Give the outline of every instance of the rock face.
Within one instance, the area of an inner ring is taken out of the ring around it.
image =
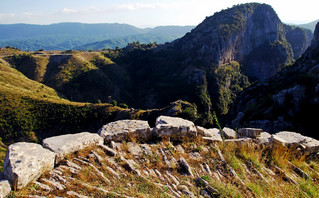
[[[165,138],[191,138],[195,136],[197,136],[197,130],[193,122],[186,120],[181,118],[164,116],[161,116],[156,119],[156,126],[154,129],[156,136]]]
[[[145,141],[151,138],[151,132],[150,127],[147,121],[133,120],[119,120],[121,121],[112,122],[103,126],[98,132],[99,135],[103,137],[105,142],[107,143],[113,141],[118,142],[131,140],[131,138],[136,138],[140,140],[144,140]]]
[[[259,83],[243,91],[237,98],[228,115],[229,120],[226,123],[232,123],[231,128],[252,127],[261,128],[272,133],[289,130],[298,131],[308,136],[318,138],[316,119],[313,115],[319,108],[319,80],[317,77],[319,73],[319,25],[317,25],[316,30],[311,45],[306,51],[293,65],[282,70],[268,82],[264,83]]]
[[[63,159],[66,154],[74,152],[82,149],[90,145],[103,144],[103,138],[98,135],[99,134],[94,134],[86,132],[81,132],[83,133],[74,134],[70,134],[58,136],[47,138],[43,140],[43,147],[48,149],[56,153],[56,163]]]
[[[55,154],[49,150],[45,149],[39,144],[20,142],[21,143],[16,143],[9,146],[5,159],[4,164],[4,174],[5,178],[9,180],[12,186],[18,189],[20,189],[27,185],[30,182],[37,179],[46,171],[54,169]]]
[[[191,53],[193,58],[210,63],[215,63],[219,65],[227,63],[235,60],[245,65],[245,74],[252,78],[261,81],[268,79],[273,75],[283,66],[294,58],[294,52],[298,58],[306,49],[309,46],[312,34],[301,28],[293,28],[282,23],[271,6],[264,4],[251,3],[240,5],[220,12],[210,17],[208,17],[190,33],[173,43],[183,51]]]

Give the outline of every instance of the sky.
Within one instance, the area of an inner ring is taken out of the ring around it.
[[[26,23],[33,24],[49,24],[63,22],[101,23],[124,23],[133,25],[139,27],[153,27],[163,25],[197,25],[204,20],[206,16],[210,16],[219,11],[237,4],[251,2],[244,0],[0,0],[0,24]],[[267,3],[273,7],[282,21],[286,23],[291,23],[298,24],[307,23],[319,19],[319,14],[318,10],[319,4],[319,0],[253,0],[253,2]]]

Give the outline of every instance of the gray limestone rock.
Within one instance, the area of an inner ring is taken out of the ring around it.
[[[192,172],[191,168],[187,162],[186,162],[185,158],[181,157],[178,161],[180,167],[182,171],[183,172],[188,175],[192,177],[194,176]]]
[[[219,129],[215,128],[207,129],[204,128],[199,126],[196,126],[198,134],[201,134],[202,135],[204,140],[210,143],[214,142],[218,142],[222,141],[222,134]]]
[[[11,192],[11,188],[8,180],[1,180],[0,183],[0,197],[5,197]]]
[[[230,139],[235,139],[236,137],[236,133],[233,129],[225,127],[224,127],[222,131],[223,131],[223,136],[224,134],[225,138]]]
[[[190,138],[197,136],[197,130],[193,122],[181,118],[175,117],[161,116],[156,119],[156,126],[154,129],[155,132],[158,137],[163,138],[179,139]]]
[[[105,143],[107,143],[113,141],[118,142],[127,141],[131,141],[132,138],[138,140],[148,141],[151,137],[151,132],[150,127],[147,121],[135,120],[120,120],[118,121],[109,123],[103,126],[98,132],[98,134],[104,138]]]
[[[240,128],[239,130],[238,128],[237,134],[238,136],[243,137],[255,138],[259,137],[263,130],[262,129],[252,128]]]
[[[143,152],[139,145],[137,143],[129,142],[127,144],[128,148],[128,152],[132,154],[134,156],[138,156],[142,155]]]
[[[31,143],[19,142],[9,146],[7,152],[4,162],[4,174],[5,178],[9,180],[12,186],[17,189],[20,189],[27,185],[28,183],[37,179],[46,171],[52,170],[54,168],[55,154],[49,150],[45,149],[39,144]]]
[[[312,153],[317,153],[319,150],[319,141],[315,139],[305,136],[295,132],[282,131],[273,135],[273,138],[274,142],[286,145],[290,147],[300,147],[304,148],[304,151],[309,154]]]
[[[262,132],[258,138],[257,137],[257,141],[260,143],[258,144],[267,144],[265,145],[272,143],[272,135],[267,132]]]
[[[78,151],[92,145],[98,145],[103,144],[103,138],[102,138],[97,134],[85,132],[81,132],[83,133],[71,134],[63,135],[47,138],[43,140],[43,147],[48,149],[56,153],[56,164],[63,159],[64,159],[65,155]]]

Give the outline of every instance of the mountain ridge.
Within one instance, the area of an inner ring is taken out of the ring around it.
[[[318,79],[319,31],[319,22],[316,26],[314,37],[311,44],[303,55],[292,65],[287,67],[265,83],[257,84],[242,92],[235,103],[234,103],[229,115],[228,124],[238,127],[248,125],[256,127],[261,127],[271,132],[283,129],[288,130],[298,130],[313,137],[319,137],[315,129],[316,127],[315,121],[311,113],[316,111],[319,107],[318,100],[318,92],[317,88],[319,83]],[[260,93],[262,90],[263,94]]]
[[[181,36],[193,28],[193,26],[161,26],[153,28],[138,28],[132,25],[115,23],[102,23],[92,24],[67,22],[65,23],[61,23],[46,25],[22,24],[0,24],[0,29],[2,33],[0,36],[0,46],[4,47],[7,46],[12,46],[20,49],[33,51],[41,49],[50,50],[67,50],[80,47],[86,44],[111,39],[120,43],[115,44],[110,44],[103,47],[107,48],[124,47],[128,44],[120,39],[130,39],[129,42],[137,41],[142,37],[133,38],[127,36],[144,35],[144,42],[152,42],[165,43]],[[94,46],[92,49],[96,49]],[[90,50],[86,48],[85,50]]]

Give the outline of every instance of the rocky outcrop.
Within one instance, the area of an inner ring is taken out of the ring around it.
[[[151,137],[151,132],[150,127],[147,121],[133,120],[119,120],[121,121],[112,122],[103,126],[98,132],[99,135],[104,138],[105,143],[107,143],[113,141],[117,142],[126,141],[130,141],[132,138],[135,139],[149,140]]]
[[[19,142],[9,146],[4,162],[4,177],[9,180],[12,186],[17,189],[20,189],[27,185],[28,183],[37,179],[41,176],[41,174],[49,170],[52,170],[54,167],[55,154],[49,150],[45,149],[39,144],[31,143]]]
[[[298,57],[306,50],[310,43],[312,33],[301,28],[291,27],[282,23],[271,6],[264,4],[251,3],[244,4],[227,9],[208,17],[190,33],[187,34],[182,38],[172,43],[179,49],[186,53],[191,54],[189,61],[199,60],[211,64],[223,65],[232,61],[237,61],[244,65],[245,74],[252,78],[261,81],[265,81],[275,74],[286,64],[291,62],[294,57]]]
[[[313,32],[312,34],[311,30],[305,29],[298,27],[286,25],[284,25],[286,34],[286,38],[288,42],[289,42],[292,48],[294,56],[295,59],[299,58],[306,50],[310,45],[313,37]]]
[[[299,185],[296,176],[292,178],[282,169],[277,166],[268,165],[271,170],[267,168],[259,162],[258,169],[254,168],[254,162],[240,154],[241,160],[236,160],[236,152],[248,152],[260,149],[260,152],[275,149],[278,145],[284,146],[298,154],[306,156],[318,156],[319,148],[319,141],[294,132],[280,132],[273,135],[256,128],[242,128],[237,131],[225,127],[221,132],[217,129],[206,129],[202,127],[197,127],[191,122],[187,120],[165,116],[159,116],[157,120],[152,141],[143,133],[135,133],[134,138],[128,138],[121,142],[106,141],[98,135],[85,132],[81,133],[64,135],[48,138],[42,141],[45,148],[38,144],[30,143],[16,143],[9,146],[4,165],[4,175],[7,180],[0,182],[0,193],[5,196],[10,190],[9,181],[15,189],[20,189],[32,182],[37,190],[32,192],[33,195],[37,194],[46,195],[57,194],[66,196],[91,197],[98,194],[103,196],[114,195],[121,197],[130,197],[129,190],[137,185],[148,185],[149,190],[163,189],[167,196],[179,197],[183,194],[194,197],[198,187],[200,195],[220,196],[223,192],[219,191],[216,184],[212,185],[210,181],[223,182],[230,179],[246,194],[252,193],[246,183],[248,178],[259,178],[267,183],[265,177],[267,173],[267,178],[279,176],[293,185]],[[292,163],[288,161],[290,169],[302,178],[311,179],[311,175]],[[247,175],[246,179],[240,178],[243,174],[238,166],[242,166]],[[125,187],[126,191],[112,192],[112,189],[117,189]],[[122,130],[126,130],[128,120],[124,120]],[[79,185],[86,190],[77,192]],[[134,181],[134,183],[123,184],[124,181],[130,182]],[[116,128],[119,133],[119,120]],[[113,122],[110,129],[115,130]],[[132,119],[130,123],[139,123]],[[108,130],[105,124],[102,130]],[[259,172],[262,168],[268,171]],[[236,149],[230,153],[228,149]],[[128,176],[136,179],[127,179]],[[275,172],[269,175],[273,169]],[[134,129],[142,129],[138,127]]]
[[[86,132],[81,132],[83,133],[74,134],[70,134],[58,136],[53,137],[44,139],[43,142],[43,147],[48,149],[55,153],[56,153],[56,157],[55,162],[57,163],[64,158],[65,155],[85,148],[91,145],[96,145],[103,144],[103,138],[97,134],[94,134]]]
[[[301,134],[295,132],[291,132],[283,131],[284,132],[280,132],[273,135],[274,140],[275,140],[281,144],[289,147],[294,149],[295,148],[301,147],[306,153],[315,153],[319,152],[319,141],[315,139],[301,135]]]
[[[292,65],[284,69],[267,82],[254,85],[243,91],[237,98],[229,112],[227,121],[232,128],[251,127],[261,128],[272,133],[279,131],[291,130],[295,130],[312,137],[319,138],[317,131],[316,119],[311,115],[319,109],[319,81],[318,76],[319,72],[319,62],[318,58],[319,52],[319,26],[318,24],[311,45],[301,57]]]
[[[181,118],[164,116],[161,116],[156,119],[156,125],[154,129],[153,130],[157,137],[162,138],[166,138],[179,139],[196,137],[197,135],[197,130],[193,122],[186,120]]]

